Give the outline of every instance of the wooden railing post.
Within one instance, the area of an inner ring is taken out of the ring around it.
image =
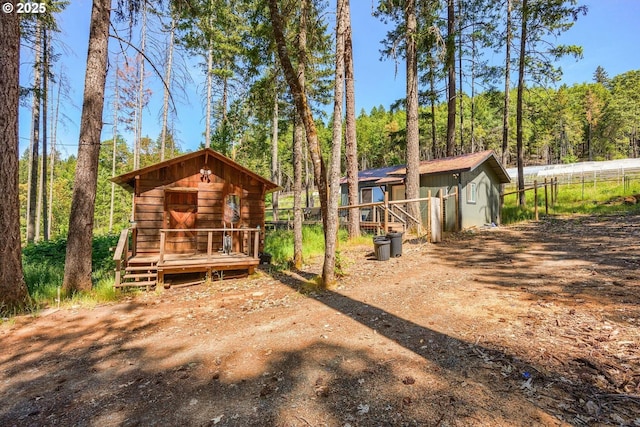
[[[116,260],[115,261],[115,278],[114,287],[118,287],[120,285],[121,279],[121,261],[122,260],[118,259]]]
[[[160,230],[160,249],[159,260],[159,264],[162,264],[164,260],[165,248],[166,237],[166,233],[165,230]]]
[[[441,188],[440,193],[440,201],[441,225],[440,223],[441,228],[440,233],[444,233],[445,229],[446,213],[445,214],[444,199],[444,188]]]
[[[213,233],[212,231],[208,231],[207,234],[207,259],[208,261],[211,259],[212,251],[212,241]]]
[[[124,267],[126,268],[127,266],[129,254],[129,235],[128,231],[129,231],[127,228],[126,233],[124,245],[124,250],[123,254],[124,258]]]
[[[534,180],[534,204],[535,220],[538,221],[539,219],[538,200],[538,189],[537,180]]]
[[[549,214],[548,193],[547,178],[545,177],[544,181],[545,199],[545,215],[548,216]]]
[[[114,286],[117,287],[120,285],[122,276],[121,269],[126,268],[128,256],[128,237],[129,229],[124,229],[121,233],[118,242],[117,246],[115,250],[113,259],[115,262],[115,279]]]
[[[254,258],[259,258],[259,242],[260,230],[256,230],[255,232],[254,230],[254,249],[253,247]]]
[[[431,191],[429,188],[428,192],[427,211],[427,240],[430,244],[432,242],[431,233],[432,224],[431,223],[431,212],[432,208],[431,201]]]
[[[384,233],[388,233],[388,221],[389,213],[388,215],[389,205],[389,198],[388,193],[386,190],[384,193],[384,219],[383,223]]]

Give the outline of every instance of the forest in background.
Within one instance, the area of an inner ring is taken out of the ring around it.
[[[591,159],[596,161],[638,156],[638,115],[640,111],[640,69],[609,78],[601,69],[594,73],[594,82],[557,88],[529,88],[525,107],[527,111],[526,140],[527,165],[569,163]],[[405,160],[405,110],[386,108],[382,105],[367,112],[362,110],[356,119],[358,139],[360,169],[364,169],[403,164]],[[463,105],[469,106],[463,112],[463,121],[468,124],[461,134],[458,126],[456,136],[458,154],[490,149],[500,153],[502,125],[501,104],[505,95],[499,91],[485,91],[471,99],[467,94],[462,94]],[[116,231],[128,226],[131,209],[131,196],[117,186],[113,212],[114,220],[110,222],[110,210],[113,140],[108,138],[101,143],[95,218],[95,228],[97,235]],[[50,238],[66,237],[76,162],[75,155],[63,159],[58,153],[53,164],[53,199]],[[243,127],[243,137],[231,155],[240,163],[266,177],[271,177],[271,136],[264,124],[246,122]],[[420,110],[420,134],[421,160],[444,157],[446,130],[446,103],[442,102],[436,105],[436,146],[432,145],[431,111],[423,105]],[[293,184],[292,157],[292,123],[281,119],[279,126],[278,156],[281,184],[286,191],[291,191]],[[141,140],[140,168],[160,161],[161,142],[159,134],[155,140],[145,135]],[[131,145],[119,134],[116,152],[116,175],[133,170],[133,153]],[[28,152],[24,152],[20,161],[20,189],[21,211],[26,213],[28,182]],[[327,152],[331,144],[331,123],[318,120],[317,124],[322,145]],[[170,157],[184,153],[169,133],[167,146]],[[26,229],[26,218],[22,216],[23,234]],[[471,115],[472,107],[474,111],[473,122]]]

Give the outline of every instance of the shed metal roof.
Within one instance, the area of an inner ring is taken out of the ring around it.
[[[493,150],[489,150],[457,156],[424,161],[420,162],[419,169],[419,175],[427,174],[456,173],[473,171],[483,163],[488,162],[489,166],[495,173],[501,183],[509,183],[511,180],[507,172]],[[402,176],[406,175],[406,167],[402,166],[391,172],[388,175],[397,176]]]
[[[402,166],[394,165],[380,168],[363,170],[358,172],[358,181],[363,182],[378,181],[382,179],[386,179],[390,173],[396,170]],[[340,183],[343,184],[347,183],[347,177],[342,177]],[[394,179],[397,180],[398,178]]]

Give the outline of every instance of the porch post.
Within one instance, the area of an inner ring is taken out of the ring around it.
[[[258,254],[259,250],[259,242],[260,230],[258,229],[253,233],[255,233],[254,240],[254,246],[253,250],[254,254],[254,258],[259,258]]]
[[[166,237],[165,230],[160,230],[160,247],[159,264],[162,264],[164,259],[165,245]]]
[[[384,214],[383,225],[385,234],[388,233],[388,219],[389,213],[388,215],[389,205],[389,196],[387,191],[385,191],[384,194],[384,205],[385,209],[384,210]]]

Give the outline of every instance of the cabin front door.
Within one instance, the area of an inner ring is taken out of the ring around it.
[[[198,201],[197,192],[187,192],[167,191],[165,194],[165,223],[167,228],[178,231],[168,232],[166,236],[166,253],[178,253],[182,254],[191,253],[195,254],[197,247],[197,236],[196,229],[197,209]]]

